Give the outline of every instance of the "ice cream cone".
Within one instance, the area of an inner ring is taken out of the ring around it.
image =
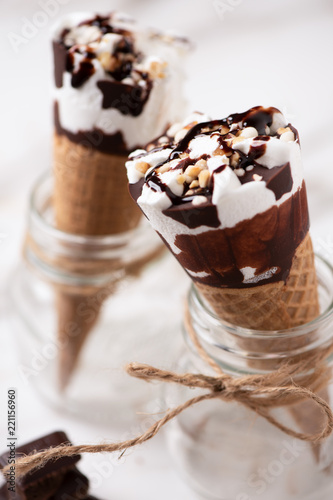
[[[149,150],[138,158],[132,156],[126,164],[131,194],[174,255],[193,281],[199,293],[221,320],[235,326],[264,332],[289,329],[308,323],[319,315],[319,305],[314,257],[310,235],[306,190],[302,170],[298,133],[276,108],[255,107],[244,113],[213,121],[206,117],[195,113],[182,124],[173,126],[167,133],[168,139],[157,161]],[[276,369],[276,362],[270,354],[300,349],[308,342],[306,335],[286,339],[284,335],[265,342],[250,333],[237,339],[237,347],[247,352],[246,360],[252,369],[265,370]],[[307,432],[305,418],[296,408],[292,413],[299,427]],[[139,173],[144,163],[146,167],[144,176]],[[328,398],[326,389],[322,388],[322,395]],[[156,144],[152,144],[152,150],[156,153]]]
[[[104,16],[87,13],[78,13],[64,17],[55,28],[53,43],[55,70],[55,82],[54,191],[54,207],[56,228],[73,235],[92,236],[117,235],[137,228],[142,214],[128,195],[125,164],[125,155],[131,150],[141,146],[154,136],[161,133],[179,112],[184,102],[180,87],[182,83],[182,70],[178,71],[186,43],[149,30],[138,27],[134,21],[123,14],[114,13]],[[109,286],[85,294],[80,288],[57,287],[58,336],[61,344],[68,347],[60,350],[59,363],[59,378],[61,390],[66,387],[76,366],[87,337],[98,320],[100,310],[107,295],[114,292],[117,280]],[[139,275],[147,260],[139,257],[131,263],[108,261],[106,271],[119,268],[123,271],[123,275]],[[90,302],[95,302],[93,318],[89,321],[79,313]],[[151,259],[156,254],[155,250],[147,253]],[[69,325],[74,325],[75,335],[71,334]],[[96,301],[96,294],[104,299]]]

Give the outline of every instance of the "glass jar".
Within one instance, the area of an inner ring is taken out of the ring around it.
[[[51,405],[96,421],[113,421],[131,422],[137,418],[136,412],[159,412],[159,407],[151,387],[127,375],[124,369],[125,364],[134,361],[150,363],[167,362],[174,359],[174,350],[178,346],[176,336],[168,333],[176,328],[181,308],[180,296],[185,290],[186,279],[171,258],[162,254],[164,246],[145,220],[134,230],[113,236],[84,237],[61,232],[54,227],[52,203],[53,179],[48,173],[38,181],[31,195],[22,261],[9,280],[10,326],[16,339],[19,352],[19,373],[24,383],[32,385]],[[174,291],[174,278],[180,283],[179,294]],[[147,315],[147,304],[154,313]]]
[[[333,440],[332,436],[322,443],[312,444],[289,436],[238,402],[225,402],[219,398],[202,402],[185,411],[169,424],[167,435],[174,465],[202,499],[237,500],[326,500],[333,495]],[[330,264],[316,255],[316,264],[321,310],[320,316],[307,325],[283,331],[257,331],[235,327],[224,323],[210,310],[192,286],[188,298],[188,308],[190,323],[202,347],[224,372],[234,377],[247,374],[262,374],[278,368],[284,360],[295,361],[333,345],[333,270]],[[271,413],[279,422],[299,432],[317,432],[325,417],[312,402],[304,401],[270,409]],[[188,323],[184,327],[185,347],[175,367],[177,373],[201,373],[209,375],[217,375],[199,355],[190,337]],[[164,389],[168,407],[173,407],[196,395],[197,390],[185,389],[178,385],[168,385]],[[327,382],[319,389],[319,393],[328,403],[333,402],[333,390]],[[332,365],[332,354],[325,363],[328,375]]]

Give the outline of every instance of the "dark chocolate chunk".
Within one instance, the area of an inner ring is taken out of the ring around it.
[[[89,486],[89,482],[88,478],[84,475],[76,468],[66,473],[62,483],[59,488],[55,493],[49,500],[78,500],[85,499],[88,493]]]
[[[62,483],[66,474],[80,459],[80,455],[76,455],[71,457],[62,457],[56,460],[49,461],[41,468],[35,470],[21,477],[16,479],[15,486],[15,493],[8,490],[7,497],[12,500],[20,499],[29,500],[46,500],[58,490]],[[70,444],[68,438],[64,432],[58,431],[21,446],[16,448],[16,458],[23,454],[27,455],[35,451],[45,450],[50,447],[54,447],[65,443]],[[7,466],[10,453],[9,451],[0,456],[0,468]]]
[[[9,496],[8,498],[8,489],[7,484],[4,484],[0,489],[0,500],[8,500]]]
[[[97,85],[103,95],[103,101],[102,105],[104,109],[114,108],[121,112],[124,115],[129,115],[136,116],[140,115],[147,100],[152,86],[151,82],[147,82],[147,88],[145,89],[138,85],[134,86],[121,83],[117,81],[105,80],[97,81]]]

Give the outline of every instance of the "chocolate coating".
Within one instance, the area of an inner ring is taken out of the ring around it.
[[[186,169],[203,159],[199,168],[208,169],[206,162],[207,158],[223,155],[229,156],[228,167],[234,171],[241,185],[251,182],[264,182],[266,188],[272,191],[277,202],[286,194],[292,192],[294,186],[290,162],[278,165],[272,167],[270,158],[270,168],[263,166],[258,162],[265,153],[272,136],[277,140],[287,130],[276,121],[271,129],[277,109],[257,106],[243,113],[233,114],[223,119],[197,123],[189,129],[184,137],[177,143],[172,136],[166,147],[173,149],[167,158],[157,165],[148,169],[144,179],[130,186],[130,194],[137,201],[142,192],[142,188],[145,183],[152,191],[165,193],[170,200],[170,206],[161,213],[191,230],[203,227],[203,232],[196,235],[196,231],[175,234],[173,243],[177,248],[175,256],[182,266],[189,274],[193,281],[218,288],[247,288],[279,281],[286,281],[289,275],[296,249],[304,239],[309,229],[309,218],[305,182],[280,205],[276,203],[264,212],[247,219],[245,209],[243,219],[232,227],[222,227],[216,204],[212,203],[215,177],[227,167],[227,163],[217,167],[210,173],[207,183],[199,183],[199,173],[193,174],[195,181],[191,175],[186,173]],[[190,157],[192,140],[204,136],[216,136],[218,146],[210,156],[203,153],[199,159],[195,153],[195,160]],[[248,127],[256,128],[258,136],[249,136],[252,140],[246,154],[239,150],[237,146],[238,134]],[[172,190],[163,178],[163,173],[169,170],[179,171],[178,180],[183,189]],[[159,143],[158,139],[149,145],[146,161],[149,165],[149,155]],[[298,132],[288,123],[289,131],[293,131],[295,141],[299,143]],[[163,234],[163,225],[169,222],[165,218],[160,227]],[[161,233],[160,235],[164,242],[173,251]],[[192,203],[197,196],[201,196],[197,203]],[[173,166],[167,167],[171,160]],[[141,158],[145,162],[145,155]]]
[[[101,130],[96,128],[91,131],[80,131],[77,133],[73,133],[62,127],[60,122],[59,115],[58,103],[54,102],[54,119],[55,129],[58,135],[65,135],[70,140],[75,143],[80,144],[89,148],[92,148],[108,154],[122,154],[127,155],[128,151],[121,132],[120,131],[113,134],[106,134]]]
[[[277,271],[269,279],[265,279],[263,283],[287,281],[296,249],[305,237],[309,229],[309,219],[305,184],[279,207],[275,206],[263,213],[258,214],[250,220],[244,220],[232,228],[217,229],[196,235],[176,235],[175,244],[181,253],[174,255],[183,267],[193,272],[198,273],[204,272],[209,273],[207,277],[190,277],[195,281],[216,287],[243,288],[257,286],[257,283],[243,283],[244,277],[239,269],[249,266],[255,268],[258,275],[276,267]],[[181,207],[174,207],[163,212],[174,217],[174,213],[178,211],[178,218],[182,217],[185,225],[192,212],[193,218],[200,218],[200,211],[207,213],[207,206],[198,206],[188,210]]]

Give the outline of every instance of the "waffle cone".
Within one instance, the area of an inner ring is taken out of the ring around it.
[[[319,313],[317,282],[311,238],[308,233],[296,251],[288,279],[286,283],[282,282],[272,283],[245,289],[216,288],[198,283],[196,285],[201,294],[220,318],[224,321],[245,328],[268,331],[292,328],[306,323],[317,317]]]
[[[127,231],[136,227],[141,216],[140,210],[129,196],[125,165],[126,156],[108,154],[72,142],[66,136],[55,134],[54,143],[54,177],[55,181],[54,194],[54,208],[57,228],[65,232],[83,235],[111,235]]]
[[[62,231],[80,235],[112,235],[128,231],[135,228],[138,224],[142,213],[130,197],[128,191],[124,155],[113,155],[104,153],[90,147],[70,141],[66,136],[55,134],[54,139],[54,194],[53,201],[56,227]],[[58,340],[67,347],[59,352],[59,382],[62,389],[66,387],[77,364],[81,350],[89,333],[97,321],[103,301],[97,302],[94,307],[95,314],[93,321],[88,321],[79,313],[89,301],[95,300],[93,295],[80,295],[79,290],[74,293],[68,293],[67,289],[57,288],[56,299],[58,318]],[[70,335],[69,330],[69,325],[73,325],[77,335]]]

